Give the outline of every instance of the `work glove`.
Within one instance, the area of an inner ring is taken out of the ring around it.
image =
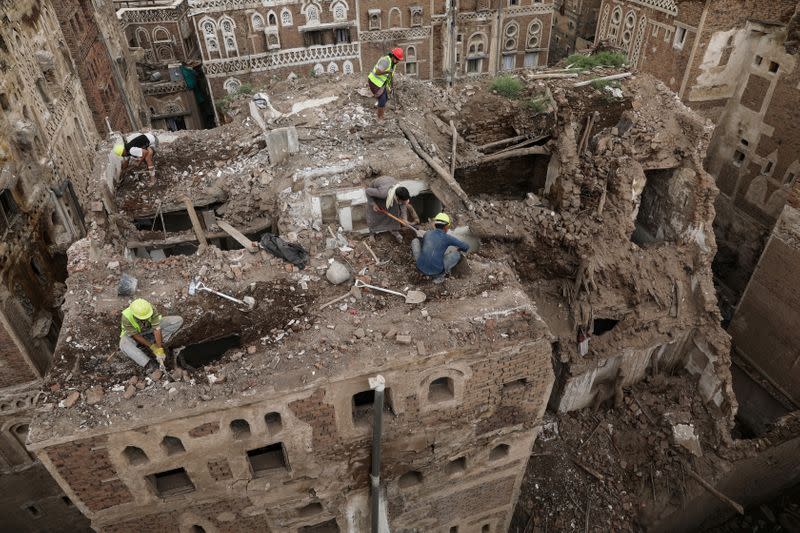
[[[153,350],[153,352],[155,355],[160,365],[163,365],[166,356],[164,348],[156,346]]]
[[[153,343],[148,346],[151,352],[155,354],[157,349],[158,349],[158,345],[155,343]]]

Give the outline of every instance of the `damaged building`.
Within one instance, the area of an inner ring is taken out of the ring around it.
[[[664,422],[679,436],[668,449],[692,462],[694,429],[713,432],[719,447],[728,443],[737,404],[732,391],[728,338],[721,328],[710,266],[716,250],[712,225],[717,187],[702,165],[712,130],[654,78],[602,68],[574,79],[542,79],[536,74],[525,75],[518,100],[492,93],[487,80],[446,90],[421,80],[407,79],[403,114],[375,136],[371,99],[359,95],[356,77],[322,85],[305,78],[272,84],[269,108],[238,98],[239,120],[213,130],[163,134],[158,154],[159,180],[152,188],[132,176],[119,177],[106,148],[97,153],[92,180],[111,186],[105,199],[94,192],[83,200],[105,206],[91,211],[89,236],[70,247],[64,325],[27,445],[98,531],[273,531],[363,531],[370,528],[372,497],[379,496],[380,521],[391,530],[506,532],[516,516],[530,516],[528,471],[543,466],[533,450],[557,431],[545,409],[563,416],[632,403],[632,389],[657,379],[679,379],[692,384],[691,400],[710,417],[701,424],[689,412]],[[472,248],[455,277],[437,285],[414,269],[407,235],[402,246],[385,235],[367,239],[365,186],[380,175],[391,175],[407,186],[423,223],[444,208]],[[118,351],[120,311],[129,304],[132,278],[137,296],[149,299],[161,314],[182,316],[184,325],[170,342],[169,370],[147,374]],[[308,250],[308,259],[292,265],[254,245],[276,233]],[[614,95],[590,82],[598,74],[623,77]],[[674,501],[654,506],[650,521],[670,515]],[[370,459],[380,456],[378,487],[371,491]],[[717,462],[692,466],[711,480],[718,476]],[[328,270],[344,267],[348,282],[332,286]],[[415,290],[425,294],[423,302],[402,303]],[[367,285],[404,291],[389,296]],[[203,289],[212,288],[235,298],[235,302]]]

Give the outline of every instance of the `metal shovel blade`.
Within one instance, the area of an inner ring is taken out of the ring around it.
[[[411,304],[416,304],[424,302],[426,299],[426,294],[420,291],[412,290],[406,293],[405,298],[405,302]]]

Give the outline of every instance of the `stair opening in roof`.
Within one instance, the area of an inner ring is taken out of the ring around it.
[[[694,199],[691,195],[691,187],[686,185],[686,181],[693,179],[694,173],[683,174],[679,168],[645,170],[646,179],[635,223],[635,229],[630,240],[641,247],[666,242],[676,242],[691,223],[694,209]]]
[[[227,351],[241,346],[241,340],[239,335],[230,335],[223,337],[202,341],[197,343],[188,345],[180,351],[179,356],[180,363],[184,368],[197,369],[209,364],[220,359]]]
[[[179,232],[191,230],[193,226],[187,209],[178,209],[163,213],[163,225],[162,222],[162,216],[154,213],[134,218],[133,222],[136,228],[141,231],[172,232]],[[222,203],[217,203],[202,207],[203,211],[213,210],[223,205]],[[201,216],[198,211],[198,218]],[[196,209],[201,209],[196,206]]]
[[[443,203],[432,193],[429,192],[425,193],[421,193],[411,198],[411,204],[420,220],[422,224],[433,218],[439,213],[443,211]]]
[[[604,334],[612,330],[616,327],[620,320],[605,318],[596,318],[593,322],[593,333],[596,337]]]
[[[529,192],[536,194],[544,187],[550,155],[525,155],[456,169],[455,178],[467,194],[474,196],[485,195],[502,199],[524,199]]]

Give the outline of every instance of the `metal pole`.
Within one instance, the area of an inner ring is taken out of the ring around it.
[[[375,391],[374,402],[373,426],[372,439],[372,457],[370,478],[371,484],[371,533],[379,533],[380,517],[380,467],[381,459],[380,455],[381,449],[380,443],[381,439],[385,381],[381,374],[373,378],[369,378],[370,386]]]

